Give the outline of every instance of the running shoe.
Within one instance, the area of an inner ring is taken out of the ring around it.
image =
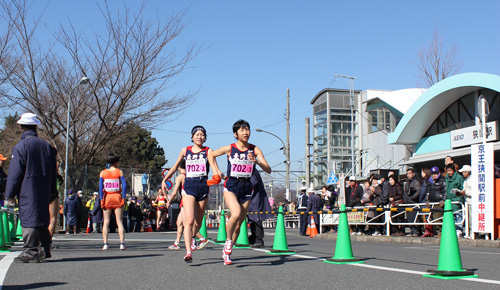
[[[230,255],[228,255],[224,253],[223,253],[222,257],[224,260],[224,265],[232,265],[232,262],[230,258]]]
[[[194,251],[197,249],[196,239],[194,238],[192,238],[191,246],[191,250]]]
[[[102,249],[103,250],[108,250],[109,246],[108,248],[108,243],[104,243],[104,245]]]
[[[57,249],[60,247],[58,246],[55,244],[53,243],[55,242],[51,242],[50,247],[52,249]]]
[[[227,255],[231,255],[232,251],[232,241],[226,241],[225,245],[223,249],[223,253]]]
[[[187,253],[184,257],[184,261],[187,263],[191,263],[193,259],[192,257],[192,253],[191,252]]]
[[[120,246],[120,250],[126,250],[126,247],[124,243],[121,243]]]
[[[171,245],[167,248],[170,249],[176,250],[180,249],[180,247],[177,243],[175,243]]]
[[[201,249],[206,245],[208,244],[209,240],[207,239],[202,239],[204,240],[200,240],[200,242],[197,247],[197,249]]]

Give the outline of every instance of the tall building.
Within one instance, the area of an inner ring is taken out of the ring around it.
[[[425,90],[421,89],[409,89],[393,91],[383,90],[377,90],[353,91],[353,110],[351,115],[351,103],[349,90],[339,89],[323,89],[312,99],[313,111],[313,162],[312,171],[314,187],[318,188],[327,182],[329,174],[333,169],[337,174],[354,175],[361,177],[368,177],[372,169],[390,169],[399,170],[411,153],[411,148],[403,145],[388,145],[388,133],[393,132],[406,111]],[[354,172],[351,172],[353,158],[354,156]],[[353,139],[351,135],[351,122],[353,130]]]

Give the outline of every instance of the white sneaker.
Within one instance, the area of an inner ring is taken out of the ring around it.
[[[191,246],[191,250],[194,251],[197,249],[196,239],[194,238],[192,238]]]
[[[180,247],[177,243],[175,243],[171,245],[167,248],[170,249],[176,250],[180,249]]]
[[[124,243],[121,243],[120,246],[120,250],[126,250],[126,247]]]
[[[376,231],[371,235],[374,236],[380,236],[380,232]]]
[[[463,232],[460,230],[456,230],[457,237],[460,238],[462,237]]]
[[[200,240],[200,242],[197,247],[197,249],[202,249],[207,243],[208,245],[209,240],[207,239],[203,239],[205,240]]]
[[[225,245],[223,249],[223,253],[226,255],[231,255],[232,251],[232,245],[233,247],[232,241],[226,241]]]
[[[232,262],[230,258],[230,255],[228,255],[223,252],[222,258],[224,259],[224,265],[232,265]]]
[[[358,233],[354,232],[351,232],[351,235],[356,235]]]
[[[109,246],[108,248],[108,243],[105,243],[102,249],[103,250],[108,250]]]

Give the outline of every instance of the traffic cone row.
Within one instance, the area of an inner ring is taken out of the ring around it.
[[[86,235],[87,234],[91,233],[91,221],[90,216],[89,214],[87,227],[86,231]]]
[[[204,214],[200,230],[199,229],[199,233],[204,237],[207,238],[208,236],[206,222],[206,218]]]
[[[235,244],[234,244],[233,248],[240,248],[238,249],[245,248],[250,248],[248,236],[248,234],[247,219],[245,219],[242,223],[240,227],[240,231],[237,239]]]
[[[324,262],[327,263],[339,264],[360,263],[365,263],[361,259],[355,258],[353,255],[348,223],[347,214],[345,211],[346,207],[344,203],[341,206],[341,212],[339,216],[339,220],[338,233],[336,243],[335,253],[333,258],[326,259]]]
[[[274,242],[273,245],[273,249],[266,253],[277,255],[284,255],[295,254],[295,252],[289,250],[287,244],[286,232],[284,219],[283,208],[284,207],[280,206],[277,220],[277,224],[275,232]]]
[[[477,278],[478,276],[474,274],[474,271],[463,269],[461,259],[458,240],[456,233],[456,229],[452,209],[451,200],[447,199],[445,202],[441,235],[439,257],[437,270],[428,270],[430,274],[422,275],[425,277],[448,280],[452,279],[471,278]]]
[[[225,213],[223,209],[221,212],[218,233],[216,241],[213,243],[218,244],[224,244],[227,238],[226,226]]]

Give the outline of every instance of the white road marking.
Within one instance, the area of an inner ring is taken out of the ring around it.
[[[354,263],[352,264],[345,264],[347,265],[359,267],[368,268],[379,270],[395,272],[419,275],[429,274],[428,272],[424,272],[420,271],[410,270],[380,266],[365,264]],[[473,282],[483,283],[494,284],[500,285],[500,281],[494,280],[485,279],[477,278],[465,278],[459,280],[465,280]],[[310,256],[294,254],[296,255],[289,255],[301,258],[322,261],[326,259]],[[269,251],[264,249],[252,249],[256,251],[264,252]]]
[[[20,253],[21,255],[22,251],[13,251],[5,254],[7,255],[2,259],[0,261],[0,290],[3,288],[3,283],[5,279],[7,273],[10,266],[13,262],[14,258],[16,258]]]
[[[469,251],[465,250],[460,250],[460,253],[470,253],[479,254],[496,255],[500,255],[500,253],[488,252]],[[432,250],[439,251],[440,249],[439,247],[435,248],[421,247],[405,247],[403,248],[410,249],[417,249],[421,250],[425,249],[428,250]]]

